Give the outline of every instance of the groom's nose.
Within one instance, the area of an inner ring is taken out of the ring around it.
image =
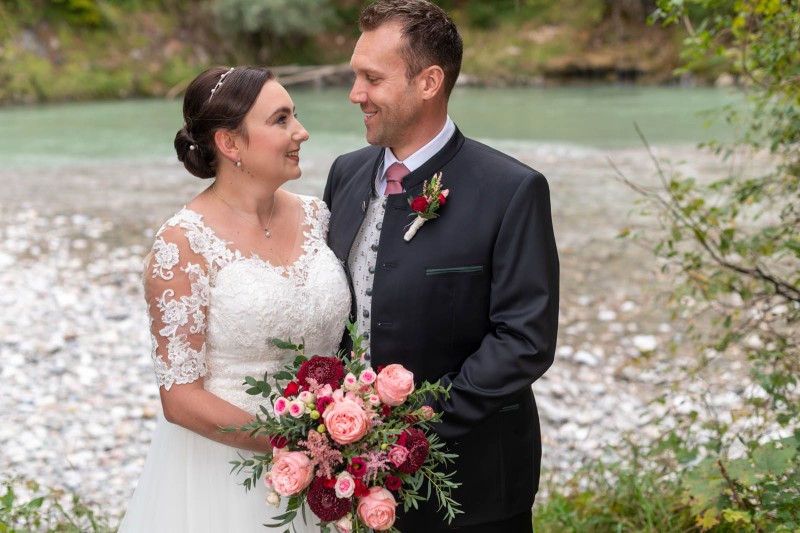
[[[357,77],[350,92],[349,97],[350,101],[355,104],[361,104],[366,103],[367,99],[366,96],[366,92],[362,88],[363,81],[360,81]]]

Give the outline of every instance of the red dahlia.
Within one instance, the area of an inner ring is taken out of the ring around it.
[[[306,378],[314,379],[320,386],[328,384],[335,388],[344,376],[344,368],[342,363],[337,357],[328,357],[314,356],[309,360],[303,362],[297,375],[298,381],[302,384],[307,384]]]
[[[320,520],[328,522],[338,520],[346,515],[352,509],[352,503],[350,499],[337,497],[334,488],[328,488],[324,478],[316,477],[309,486],[307,493],[307,500],[309,507],[317,516]]]
[[[398,468],[399,471],[407,474],[412,474],[421,468],[428,456],[429,452],[429,443],[424,433],[417,428],[409,427],[405,431],[400,437],[404,441],[403,445],[409,450],[408,458]]]

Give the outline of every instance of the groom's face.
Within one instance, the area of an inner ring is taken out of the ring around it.
[[[418,144],[419,130],[416,126],[420,118],[423,100],[420,93],[419,79],[408,80],[406,62],[399,53],[403,40],[399,24],[386,24],[373,31],[364,32],[358,40],[351,58],[351,65],[355,74],[355,81],[350,94],[350,101],[359,105],[365,116],[366,138],[370,144],[392,148],[396,156],[402,159],[414,151],[407,152],[407,148]]]

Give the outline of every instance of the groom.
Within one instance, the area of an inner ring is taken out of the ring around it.
[[[463,42],[453,22],[442,9],[425,0],[380,0],[365,8],[358,23],[362,32],[350,60],[356,78],[349,98],[364,112],[367,140],[371,146],[335,159],[323,196],[331,211],[329,240],[331,248],[346,265],[354,295],[353,317],[368,340],[372,367],[399,363],[412,370],[418,382],[439,380],[451,387],[450,397],[432,405],[445,416],[435,429],[458,456],[455,480],[463,485],[452,493],[464,511],[451,525],[444,522],[435,501],[398,518],[396,525],[402,532],[415,533],[456,530],[462,533],[531,533],[531,507],[538,487],[541,447],[538,416],[530,385],[553,363],[557,329],[559,266],[551,219],[548,183],[541,174],[510,157],[463,136],[447,114],[448,99],[460,70]],[[449,194],[434,219],[427,221],[410,241],[403,240],[406,228],[413,221],[409,200],[422,195],[424,182],[437,172]]]

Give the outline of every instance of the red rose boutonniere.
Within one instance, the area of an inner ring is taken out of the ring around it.
[[[449,193],[449,189],[442,190],[442,185],[441,180],[442,172],[433,175],[430,181],[425,181],[423,185],[423,191],[421,195],[409,200],[411,208],[415,213],[416,217],[409,227],[404,236],[404,240],[407,242],[411,240],[421,226],[427,221],[438,217],[438,212],[439,207],[445,204]]]

